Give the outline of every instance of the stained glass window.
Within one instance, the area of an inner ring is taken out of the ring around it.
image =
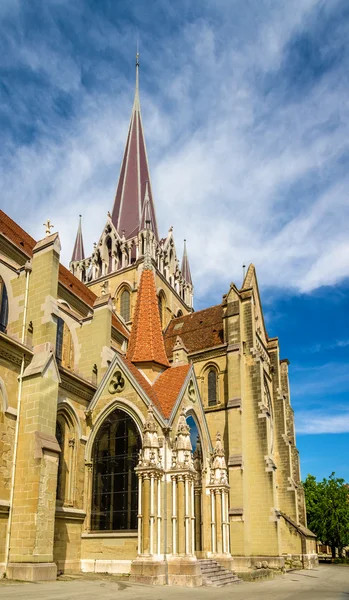
[[[141,447],[141,440],[140,435],[134,422],[130,416],[122,410],[116,409],[107,418],[102,425],[95,439],[93,451],[93,483],[91,521],[91,529],[95,531],[137,530],[138,498],[138,479],[134,470],[138,462],[138,454]]]

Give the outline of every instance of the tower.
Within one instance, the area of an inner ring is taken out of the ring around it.
[[[136,56],[136,78],[135,93],[126,143],[112,212],[108,212],[107,221],[97,244],[95,244],[91,255],[87,258],[75,252],[76,248],[83,248],[80,223],[70,268],[74,274],[98,295],[103,291],[111,294],[115,311],[124,319],[126,325],[131,325],[135,306],[138,286],[145,256],[146,236],[149,235],[149,248],[151,261],[154,268],[157,294],[162,327],[165,328],[172,318],[191,312],[193,305],[193,290],[188,259],[185,248],[181,269],[176,251],[172,227],[169,228],[167,237],[159,238],[158,228],[141,112],[139,92],[139,54]]]

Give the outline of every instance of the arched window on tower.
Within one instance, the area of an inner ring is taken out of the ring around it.
[[[113,268],[112,261],[112,241],[110,237],[108,237],[106,243],[107,248],[108,252],[108,271],[109,273],[112,272],[112,266]]]
[[[74,347],[71,333],[68,326],[60,316],[57,319],[56,348],[56,359],[58,364],[68,369],[73,369],[74,365]]]
[[[136,425],[132,418],[124,411],[116,409],[103,422],[96,436],[93,448],[93,476],[91,522],[91,531],[108,531],[131,530],[137,529],[138,498],[138,479],[134,469],[138,462],[138,455],[141,448],[141,438]]]
[[[208,373],[207,379],[208,395],[208,406],[212,406],[217,404],[217,374],[216,369],[212,368],[211,368]]]
[[[159,312],[161,327],[164,328],[165,326],[165,315],[166,301],[163,292],[160,292],[158,298],[158,304]]]
[[[1,276],[0,277],[0,331],[2,332],[6,332],[8,321],[8,297],[6,287],[4,282]]]
[[[122,290],[120,297],[120,313],[125,322],[131,321],[130,320],[130,294],[129,290],[125,289]]]

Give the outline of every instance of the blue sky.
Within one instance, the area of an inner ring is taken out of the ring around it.
[[[49,217],[61,234],[63,263],[69,262],[80,212],[83,216],[85,250],[88,254],[101,232],[114,197],[133,98],[135,49],[139,37],[141,68],[141,100],[159,228],[163,235],[172,224],[179,254],[186,236],[196,294],[196,309],[220,302],[231,281],[241,284],[243,264],[256,264],[269,335],[279,335],[282,356],[290,359],[291,388],[304,476],[310,472],[321,478],[334,471],[349,480],[349,462],[346,458],[349,441],[349,329],[348,325],[349,257],[348,221],[349,161],[349,7],[347,0],[291,0],[276,2],[269,0],[128,0],[46,0],[2,0],[0,7],[0,43],[1,207],[38,239],[44,234],[42,223]]]

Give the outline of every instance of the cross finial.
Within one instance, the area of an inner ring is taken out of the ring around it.
[[[51,235],[51,234],[50,230],[54,227],[53,223],[52,225],[50,219],[46,219],[48,220],[42,225],[45,227],[45,236],[47,237]]]

